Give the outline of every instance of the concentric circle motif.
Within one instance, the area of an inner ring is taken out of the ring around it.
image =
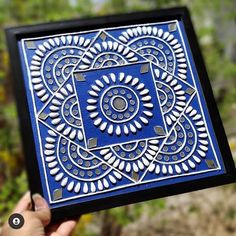
[[[100,151],[100,153],[103,157],[105,161],[111,165],[124,173],[128,174],[133,173],[133,172],[138,173],[145,170],[146,167],[147,169],[152,162],[153,162],[159,151],[159,140],[157,139],[151,139],[149,140],[145,140],[127,144],[124,144],[116,145],[110,148],[105,148]]]
[[[41,101],[41,102],[45,103],[53,93],[57,91],[59,88],[69,76],[72,70],[76,65],[79,61],[85,50],[89,45],[92,39],[85,39],[84,37],[75,35],[67,35],[66,37],[64,36],[51,38],[42,43],[38,45],[32,58],[30,69],[31,79],[36,94]]]
[[[84,138],[81,125],[81,120],[79,112],[78,103],[72,86],[70,83],[66,83],[57,93],[56,91],[54,98],[50,101],[49,106],[49,119],[51,127],[53,128],[63,135],[70,139],[70,140],[82,142]]]
[[[100,68],[109,67],[117,65],[124,65],[129,63],[133,63],[138,61],[138,59],[134,52],[129,48],[115,41],[105,41],[101,43],[96,43],[91,47],[89,49],[84,55],[79,66],[79,69],[84,70],[84,69],[95,68]]]
[[[131,89],[125,86],[120,86],[116,85],[118,86],[112,86],[107,89],[103,94],[103,96],[101,99],[101,109],[105,117],[109,120],[115,123],[123,123],[133,119],[139,110],[139,99],[135,92]]]
[[[188,173],[193,170],[196,170],[203,160],[206,159],[209,147],[209,137],[203,120],[201,115],[191,105],[186,109],[185,113],[179,120],[170,134],[167,140],[158,154],[154,163],[151,164],[148,169],[150,173],[154,173],[158,175],[162,174],[166,175],[168,174],[173,175],[175,174],[180,175],[184,173]]]
[[[111,74],[103,76],[101,80],[97,79],[91,87],[91,90],[88,92],[90,97],[87,100],[87,110],[90,114],[90,118],[93,119],[94,126],[98,127],[102,132],[106,132],[111,135],[115,135],[119,136],[123,134],[128,135],[131,133],[135,134],[145,126],[149,124],[149,121],[153,116],[152,110],[154,106],[152,102],[152,98],[149,94],[149,91],[144,84],[140,82],[139,78],[135,78],[130,75],[126,75],[122,72],[118,76],[112,73]]]
[[[156,84],[161,104],[161,108],[163,112],[166,122],[166,124],[170,127],[172,127],[176,122],[179,117],[184,110],[187,104],[187,95],[181,82],[173,76],[168,74],[165,72],[161,74],[159,69],[155,69],[154,72],[155,77],[157,82]]]
[[[44,152],[45,158],[45,163],[49,169],[49,173],[61,187],[69,192],[73,192],[81,195],[94,193],[101,192],[110,188],[117,185],[118,182],[122,180],[123,176],[121,175],[119,170],[115,170],[108,164],[104,161],[102,161],[94,155],[88,151],[82,148],[77,144],[59,136],[53,131],[49,129],[48,134],[45,138]]]
[[[171,73],[177,73],[178,77],[185,80],[187,79],[187,61],[181,44],[178,40],[174,35],[160,28],[149,26],[141,26],[143,27],[138,26],[138,27],[128,29],[122,32],[119,38],[120,41],[126,44],[139,54]]]

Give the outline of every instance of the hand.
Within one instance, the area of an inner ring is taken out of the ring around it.
[[[76,225],[76,221],[72,220],[66,221],[59,223],[50,225],[51,217],[51,213],[48,205],[44,198],[42,198],[39,194],[35,194],[32,196],[35,206],[35,211],[31,211],[31,203],[30,194],[31,193],[27,192],[18,203],[13,212],[13,213],[17,213],[21,214],[24,218],[24,225],[19,229],[15,229],[11,228],[7,221],[4,226],[1,236],[69,236],[72,232]]]

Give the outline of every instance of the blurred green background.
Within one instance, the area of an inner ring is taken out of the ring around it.
[[[27,190],[27,182],[24,167],[24,160],[21,145],[14,98],[12,92],[12,83],[10,75],[12,69],[9,65],[9,57],[6,46],[4,27],[85,17],[90,17],[109,14],[130,12],[185,5],[189,7],[205,60],[216,98],[234,157],[236,157],[236,35],[236,0],[213,0],[209,1],[201,0],[81,0],[0,0],[0,135],[0,227],[7,218],[9,213],[22,194]],[[76,228],[74,235],[91,236],[152,236],[156,235],[167,236],[184,235],[188,236],[195,235],[221,235],[236,235],[236,185],[225,186],[181,195],[118,208],[86,215],[82,217]]]

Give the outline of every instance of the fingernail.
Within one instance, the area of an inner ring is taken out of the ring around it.
[[[35,195],[34,193],[32,197],[35,205],[35,210],[37,211],[39,210],[47,207],[47,203],[44,199],[40,194],[36,193]]]

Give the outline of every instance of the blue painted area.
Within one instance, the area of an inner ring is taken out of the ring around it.
[[[86,81],[75,82],[78,98],[80,105],[84,128],[85,130],[86,140],[96,137],[97,139],[97,147],[101,147],[118,143],[131,142],[138,139],[144,139],[159,136],[155,133],[154,126],[160,126],[165,130],[164,124],[159,102],[157,97],[154,78],[152,76],[150,66],[151,65],[142,63],[142,64],[129,65],[120,67],[88,71],[83,73]],[[104,87],[96,93],[99,96],[91,96],[88,91],[96,92],[92,88],[96,80],[103,81]],[[115,98],[121,99],[127,107],[122,111],[116,110],[113,103],[115,103]],[[103,132],[93,124],[98,119],[102,119],[102,122],[97,126],[101,127],[103,121],[107,123],[107,127]],[[138,86],[142,83],[145,85],[142,90],[137,90],[136,87],[131,85],[132,81],[136,78],[139,78]],[[151,100],[147,102],[141,100],[148,96],[144,95],[140,95],[140,92],[145,90],[143,89],[148,89],[150,92]],[[88,99],[93,99],[97,101],[95,110],[91,111],[87,110],[89,106]],[[137,121],[142,126],[140,129],[136,128],[136,132],[132,133],[130,129],[130,125],[135,126],[134,121]],[[116,80],[114,83],[110,78],[110,83],[108,84],[103,80],[103,76],[110,77],[111,72]],[[149,72],[141,74],[141,68],[146,65],[149,67]],[[155,107],[155,113],[151,107],[151,109],[145,108],[145,104],[150,103]],[[99,112],[99,115],[95,118],[91,120],[90,115],[95,112]],[[143,124],[139,117],[147,118],[148,124]],[[108,134],[109,125],[112,125],[114,130],[112,134]],[[149,117],[144,114],[143,111],[152,112],[153,116]],[[128,76],[132,77],[132,80],[128,83],[124,83]],[[121,134],[117,135],[115,132],[118,126],[121,130]],[[124,73],[124,77],[123,81],[120,81],[119,77],[121,73]],[[124,125],[129,129],[126,135],[124,132]]]
[[[20,54],[22,61],[22,66],[38,162],[44,195],[52,207],[56,207],[99,199],[171,184],[213,176],[225,173],[224,165],[213,128],[184,28],[182,22],[173,21],[165,23],[135,26],[130,26],[83,33],[78,33],[35,39],[26,39],[19,42]],[[63,197],[54,193],[59,191]]]

